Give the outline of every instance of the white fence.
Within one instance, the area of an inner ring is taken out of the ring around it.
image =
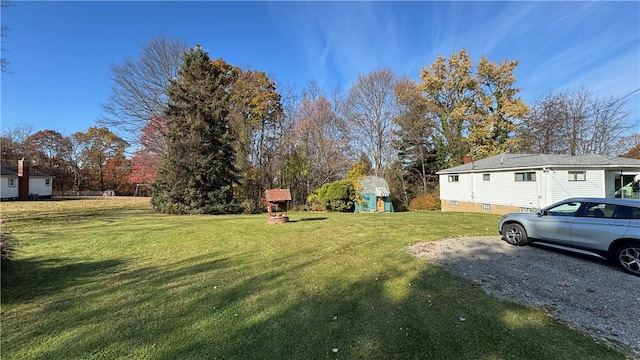
[[[93,196],[102,196],[104,192],[100,191],[53,191],[53,196],[56,197],[74,197]]]

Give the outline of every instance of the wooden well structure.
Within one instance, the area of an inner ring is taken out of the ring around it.
[[[290,189],[270,189],[265,191],[265,197],[268,209],[268,224],[280,224],[289,222],[288,212],[288,208],[291,201],[291,196]],[[280,211],[274,212],[276,208]]]

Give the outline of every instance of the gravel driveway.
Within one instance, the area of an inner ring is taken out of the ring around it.
[[[640,277],[629,275],[601,260],[538,246],[517,247],[508,244],[498,236],[467,237],[420,243],[408,248],[409,252],[434,264],[441,266],[450,273],[461,276],[480,286],[487,293],[498,298],[542,308],[554,317],[600,341],[604,341],[635,358],[640,359]]]

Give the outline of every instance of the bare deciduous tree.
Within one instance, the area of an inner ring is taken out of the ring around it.
[[[617,153],[618,156],[637,159],[640,159],[640,133],[636,133],[631,135],[622,137],[619,140],[616,145]]]
[[[334,181],[344,178],[350,164],[348,157],[348,134],[345,122],[335,110],[340,104],[333,103],[326,98],[317,83],[312,83],[305,93],[299,106],[298,119],[296,126],[296,139],[305,151],[307,158],[311,163],[314,183],[312,187],[318,187],[325,183]]]
[[[356,82],[351,88],[345,104],[345,113],[354,147],[368,155],[374,167],[374,173],[378,176],[383,176],[383,167],[389,163],[393,154],[392,141],[393,121],[400,113],[400,107],[397,102],[394,94],[394,90],[397,79],[394,73],[388,69],[375,70],[368,74],[360,76]]]
[[[153,120],[161,117],[162,111],[167,102],[166,90],[171,80],[175,78],[181,62],[181,56],[188,47],[183,41],[160,36],[153,39],[144,46],[140,55],[137,59],[130,59],[120,64],[112,64],[111,69],[113,84],[112,93],[103,105],[104,110],[109,116],[100,119],[99,123],[107,127],[120,130],[123,137],[132,144],[138,144],[144,127],[153,125]],[[158,149],[147,149],[164,153],[162,143]]]
[[[26,139],[35,132],[33,125],[25,123],[20,123],[15,126],[3,128],[0,140],[0,150],[1,152],[0,161],[5,164],[11,165],[15,165],[17,160],[23,158],[30,159],[32,155],[29,150],[25,145]]]
[[[9,64],[7,60],[3,55],[0,59],[0,71],[3,72],[7,72],[8,70],[8,64]],[[0,28],[0,37],[3,41],[6,36],[8,31],[9,31],[9,27],[8,26],[3,24]],[[6,0],[1,0],[0,3],[0,8],[4,9],[8,7],[13,5],[12,1]],[[2,44],[1,48],[3,52],[6,51],[4,44]]]
[[[568,152],[568,147],[566,142],[564,136],[559,136],[559,131],[563,126],[565,117],[564,112],[564,102],[560,96],[550,93],[541,100],[535,103],[531,108],[529,113],[521,123],[517,131],[518,146],[520,151],[530,153],[559,154]]]
[[[632,126],[626,123],[626,114],[624,108],[624,101],[611,96],[599,97],[595,96],[589,89],[583,88],[578,90],[561,93],[556,95],[550,94],[533,106],[532,110],[521,126],[520,135],[520,146],[521,151],[544,153],[578,155],[591,154],[620,155],[616,145],[623,136],[629,132]]]
[[[616,100],[613,96],[609,95],[602,98],[591,97],[589,104],[586,123],[583,129],[578,151],[583,154],[588,154],[592,153],[596,154],[617,155],[616,143],[622,136],[628,133],[631,127],[625,124],[626,114],[624,110],[624,103]]]

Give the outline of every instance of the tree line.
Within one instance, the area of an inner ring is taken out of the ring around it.
[[[158,211],[180,213],[218,213],[261,210],[264,190],[270,188],[290,188],[295,206],[305,206],[325,184],[349,179],[357,184],[358,176],[377,175],[387,179],[398,209],[406,207],[417,195],[434,192],[437,187],[436,171],[462,163],[464,155],[470,154],[477,159],[503,152],[531,152],[535,153],[629,155],[637,154],[640,136],[630,132],[623,100],[595,95],[586,88],[547,95],[534,104],[526,104],[520,97],[514,72],[518,60],[492,62],[483,55],[475,66],[467,52],[462,50],[447,57],[440,56],[431,64],[422,68],[419,82],[399,75],[388,69],[377,69],[361,76],[345,91],[337,89],[328,94],[313,80],[303,90],[288,84],[278,84],[264,72],[241,68],[210,56],[202,47],[189,48],[179,40],[157,37],[146,44],[140,56],[112,66],[113,90],[103,107],[107,116],[98,121],[99,126],[66,137],[50,129],[31,134],[26,128],[2,130],[2,161],[24,157],[32,160],[34,169],[56,176],[56,190],[113,189],[122,194],[132,194],[136,184],[149,184],[154,206]],[[127,148],[135,149],[131,157],[124,156]]]

